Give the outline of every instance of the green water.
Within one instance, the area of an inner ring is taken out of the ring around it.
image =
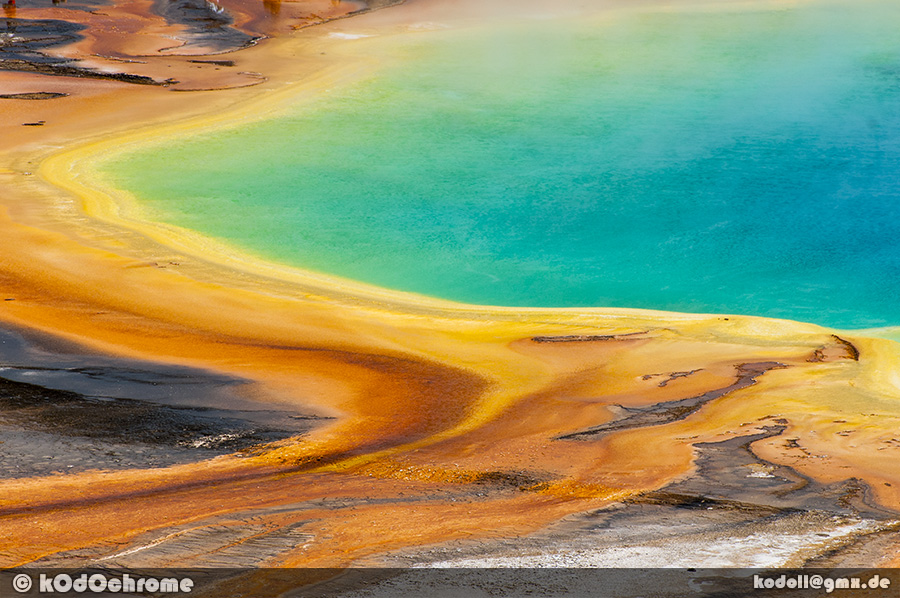
[[[153,217],[227,240],[264,258],[392,288],[472,303],[517,306],[615,306],[784,317],[842,327],[900,325],[900,29],[900,2],[820,2],[778,11],[621,14],[612,19],[550,20],[422,34],[401,41],[388,65],[370,80],[341,89],[282,118],[152,148],[111,160],[106,168],[117,184],[136,193]]]

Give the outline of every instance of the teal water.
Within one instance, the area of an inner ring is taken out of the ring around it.
[[[399,58],[374,76],[278,119],[121,155],[104,166],[116,184],[137,194],[153,218],[198,230],[273,260],[388,287],[471,303],[516,306],[614,306],[783,317],[848,328],[900,325],[900,2],[817,2],[779,11],[638,13],[607,19],[552,20],[416,35],[396,49]]]

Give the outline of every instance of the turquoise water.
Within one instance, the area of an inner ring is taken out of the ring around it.
[[[227,240],[266,258],[393,288],[472,303],[517,306],[615,306],[784,317],[840,327],[900,325],[900,34],[900,2],[821,2],[779,11],[629,14],[611,19],[552,20],[416,35],[396,48],[398,59],[369,80],[338,91],[285,117],[124,155],[105,166],[117,184],[137,194],[153,216]]]

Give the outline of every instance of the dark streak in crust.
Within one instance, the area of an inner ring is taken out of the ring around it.
[[[142,85],[155,85],[160,86],[170,84],[170,81],[160,82],[146,76],[123,73],[109,73],[99,72],[83,68],[57,64],[31,62],[20,59],[0,59],[0,70],[28,72],[47,75],[110,80]]]
[[[738,376],[732,384],[726,387],[709,391],[694,397],[661,403],[647,408],[622,408],[627,412],[633,413],[621,419],[596,426],[585,430],[556,437],[555,440],[585,440],[614,431],[662,425],[681,420],[696,412],[706,403],[755,384],[758,377],[771,370],[789,367],[777,362],[759,362],[736,365]]]
[[[268,78],[260,73],[252,72],[239,72],[238,74],[256,78],[247,83],[217,87],[203,88],[174,88],[170,91],[177,92],[217,91],[228,89],[235,89],[255,86],[268,81]]]
[[[68,96],[69,94],[65,93],[49,92],[26,92],[24,93],[4,94],[0,94],[0,99],[40,100],[45,100],[59,98]]]
[[[227,67],[231,67],[235,66],[235,62],[232,60],[188,60],[189,63],[206,64],[210,64],[214,65]]]
[[[820,363],[825,362],[825,355],[824,351],[825,347],[824,346],[816,349],[811,357],[807,359],[807,362],[814,363]]]
[[[667,378],[658,383],[658,387],[666,387],[668,383],[680,378],[688,377],[699,371],[702,371],[702,368],[688,371],[673,372],[665,374],[649,374],[642,376],[642,380],[649,380],[655,377],[667,376]]]
[[[728,499],[716,498],[704,495],[681,493],[661,490],[644,493],[636,497],[627,499],[623,502],[627,504],[649,504],[676,507],[680,509],[697,510],[722,509],[744,511],[768,515],[782,514],[790,512],[802,512],[802,509],[792,508],[782,508]]]
[[[859,361],[860,353],[857,347],[850,342],[842,338],[832,334],[831,337],[837,343],[842,346],[846,354],[843,358],[855,361]],[[820,363],[828,361],[826,354],[827,345],[823,345],[815,350],[813,354],[807,361],[811,363]]]
[[[525,473],[517,472],[488,471],[479,473],[475,476],[472,482],[476,484],[515,488],[521,491],[534,491],[542,488],[546,485],[538,479]]]
[[[601,335],[573,335],[551,336],[538,336],[530,338],[533,342],[542,343],[586,342],[593,342],[626,339],[624,338],[646,335],[648,331],[636,332],[623,334]]]
[[[836,335],[832,335],[836,342],[840,343],[846,347],[851,357],[855,361],[859,361],[860,353],[857,347],[850,342]]]

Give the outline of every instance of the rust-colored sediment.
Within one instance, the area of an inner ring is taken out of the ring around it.
[[[103,351],[227,372],[251,380],[256,398],[338,418],[302,437],[195,465],[0,481],[0,567],[18,565],[80,549],[83,561],[126,562],[157,541],[161,545],[214,524],[242,529],[248,522],[270,531],[295,528],[307,539],[255,563],[286,566],[345,566],[363,558],[456,538],[518,536],[579,512],[659,488],[692,472],[694,445],[757,433],[777,420],[784,433],[756,442],[753,449],[762,458],[827,484],[856,477],[869,486],[872,501],[900,511],[898,355],[892,342],[837,334],[815,326],[733,316],[704,317],[627,310],[508,310],[462,306],[413,297],[362,291],[351,285],[271,279],[251,269],[234,269],[202,255],[170,248],[136,225],[124,230],[109,221],[88,219],[68,195],[36,176],[42,163],[61,148],[251,105],[260,92],[277,92],[288,82],[306,77],[340,81],[341,76],[359,76],[357,66],[335,78],[328,74],[345,56],[323,33],[296,33],[228,56],[235,68],[160,53],[175,33],[149,13],[149,2],[117,2],[104,15],[86,13],[87,39],[63,51],[94,62],[116,58],[128,71],[158,79],[179,79],[168,88],[0,71],[4,93],[66,92],[66,97],[44,100],[0,99],[0,320],[39,330]],[[340,2],[249,3],[236,0],[221,3],[235,15],[235,25],[257,33],[281,33],[359,8]],[[140,562],[149,566],[189,566],[203,563],[203,554],[174,550]],[[427,17],[427,1],[367,23],[402,22]],[[18,17],[59,18],[59,11],[18,9]],[[175,89],[229,87],[231,90],[192,93],[189,104]],[[260,73],[259,86],[240,87],[251,74]],[[329,56],[321,56],[315,49],[328,42]],[[23,127],[26,122],[45,121],[42,127]]]

